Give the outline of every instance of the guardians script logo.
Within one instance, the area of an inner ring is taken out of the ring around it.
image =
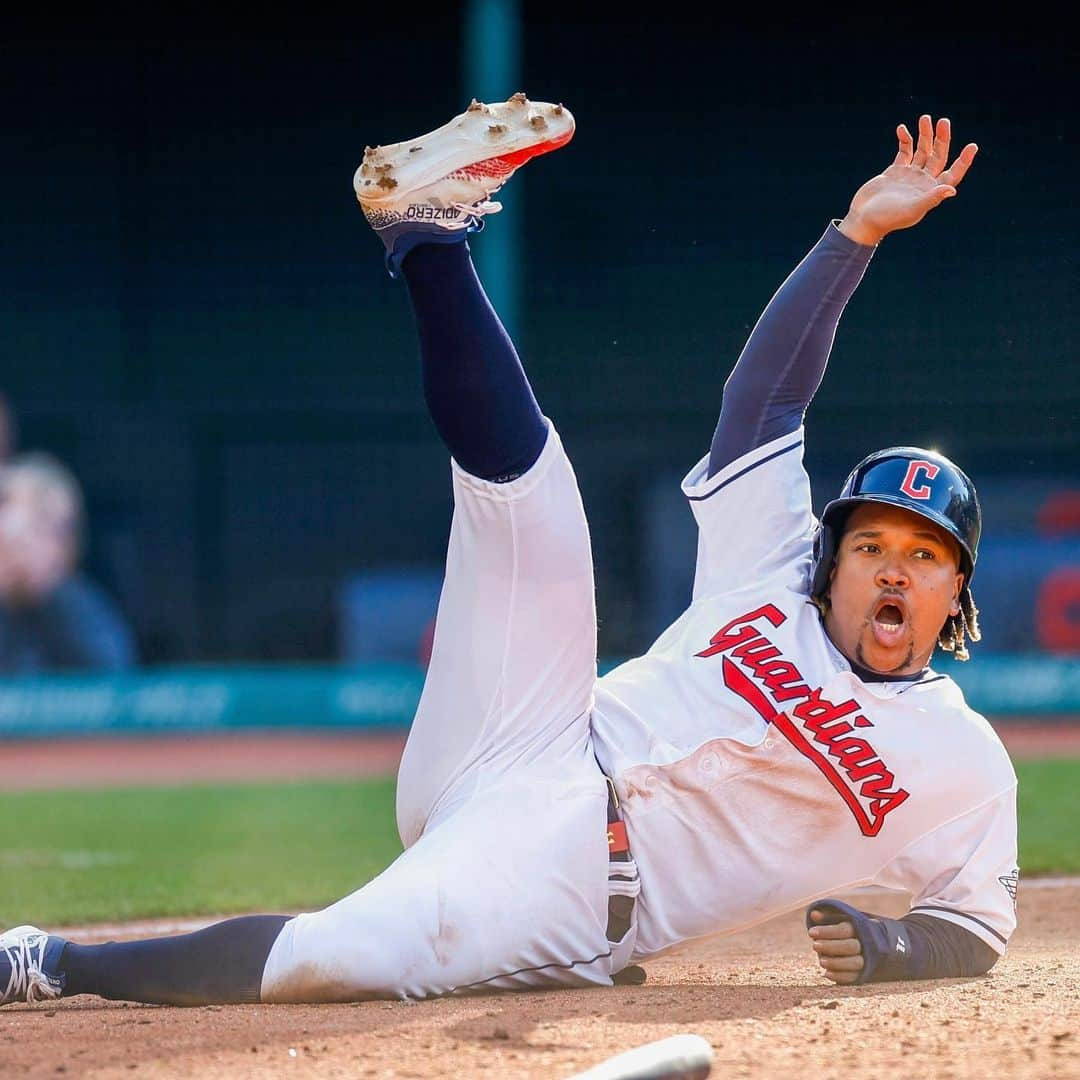
[[[711,638],[709,647],[694,655],[704,658],[722,655],[722,675],[725,685],[749,704],[768,723],[777,728],[794,747],[818,768],[851,810],[864,836],[877,836],[887,816],[909,797],[909,793],[897,785],[895,778],[867,739],[856,734],[857,729],[872,728],[872,722],[859,712],[860,706],[853,698],[835,704],[822,696],[822,688],[811,688],[794,663],[787,659],[754,623],[779,627],[788,617],[768,603],[729,622]]]

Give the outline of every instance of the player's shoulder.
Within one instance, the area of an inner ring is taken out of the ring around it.
[[[733,494],[744,488],[749,496],[759,490],[753,482],[762,470],[790,468],[794,475],[801,477],[805,431],[801,424],[797,429],[750,450],[725,465],[713,475],[709,475],[710,455],[706,454],[686,473],[681,484],[683,494],[692,502],[703,502],[722,492]]]
[[[947,743],[949,754],[957,761],[965,760],[970,764],[978,763],[979,769],[988,779],[995,779],[1004,784],[1015,783],[1016,779],[1013,763],[997,730],[988,718],[970,705],[961,686],[948,674],[930,668],[921,682],[912,687],[907,696],[910,704],[922,703],[923,707],[928,707],[939,720],[943,743]]]

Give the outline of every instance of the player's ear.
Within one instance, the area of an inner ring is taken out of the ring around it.
[[[954,592],[950,602],[949,612],[952,617],[960,615],[960,602],[959,598],[964,584],[964,574],[959,573],[955,575],[954,586]]]

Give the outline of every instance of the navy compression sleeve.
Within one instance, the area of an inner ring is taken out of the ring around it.
[[[974,976],[986,974],[998,959],[998,953],[973,933],[955,924],[933,916],[916,913],[905,915],[900,921],[908,926],[911,940],[917,944],[918,961],[913,967],[917,974],[909,974],[907,978],[933,978]]]
[[[909,913],[898,920],[862,911],[838,899],[826,899],[810,905],[806,911],[807,928],[815,925],[810,916],[815,909],[825,915],[825,924],[850,922],[860,943],[864,964],[856,983],[979,976],[986,973],[998,959],[998,953],[973,933],[954,923],[922,913]]]
[[[842,234],[833,221],[817,243],[777,290],[756,324],[724,386],[721,414],[712,439],[709,464],[710,477],[745,453],[797,429],[812,398],[822,380],[840,316],[862,277],[876,248],[855,243]]]
[[[474,268],[468,243],[464,239],[459,243],[420,244],[401,263],[419,335],[424,395],[434,424],[454,460],[468,473],[486,480],[504,483],[524,473],[538,458],[547,440],[547,427],[514,346],[485,293]]]
[[[90,993],[107,999],[159,1004],[189,1005],[259,1002],[263,969],[275,941],[289,916],[239,916],[188,934],[128,942],[109,942],[97,945],[66,944],[60,960],[60,974],[64,980],[64,997]]]

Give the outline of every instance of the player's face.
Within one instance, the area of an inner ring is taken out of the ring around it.
[[[959,595],[964,581],[959,569],[959,548],[952,536],[919,514],[889,505],[865,503],[857,507],[848,518],[831,577],[829,610],[825,617],[825,627],[833,643],[851,660],[878,673],[896,675],[917,673],[928,664],[946,618],[959,613]]]

